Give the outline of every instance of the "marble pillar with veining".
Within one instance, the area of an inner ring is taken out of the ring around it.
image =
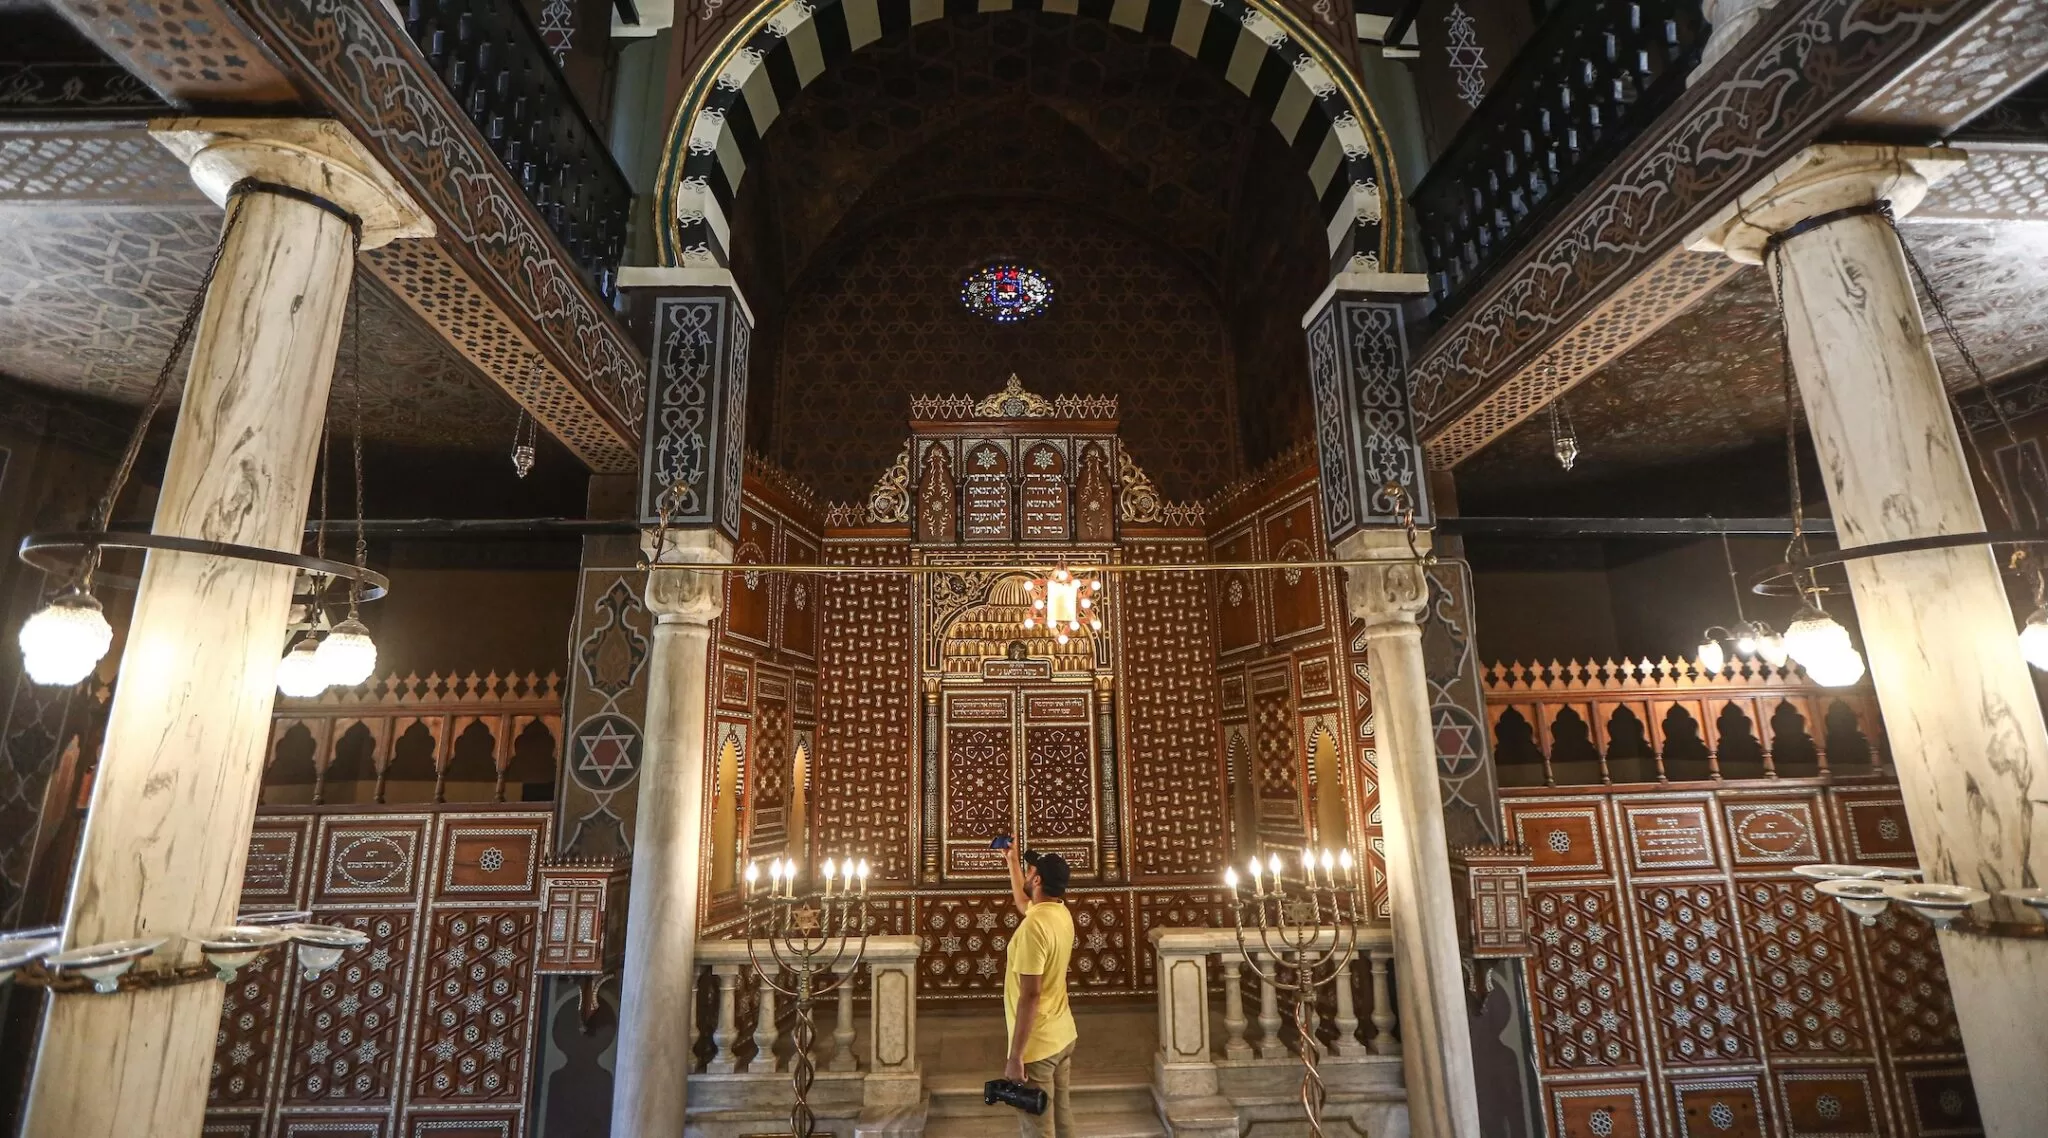
[[[1457,928],[1461,916],[1454,903],[1420,623],[1429,593],[1426,573],[1414,559],[1405,533],[1374,529],[1345,538],[1334,551],[1339,559],[1385,563],[1346,569],[1350,615],[1363,621],[1368,647],[1383,829],[1411,1129],[1418,1138],[1478,1138],[1481,1134]]]
[[[1960,151],[1829,144],[1812,148],[1786,163],[1697,235],[1692,244],[1781,275],[1790,355],[1842,547],[1983,531],[1985,524],[1964,443],[1953,418],[1899,239],[1880,216],[1838,213],[1885,199],[1897,216],[1911,212],[1930,186],[1967,160]],[[1919,860],[1928,881],[1979,887],[1995,895],[1983,913],[2031,927],[2039,923],[1996,895],[2004,888],[2048,883],[2048,735],[1992,547],[1968,545],[1859,559],[1848,563],[1850,588]],[[2048,1101],[2048,941],[1944,931],[1940,944],[1986,1132],[1996,1138],[2038,1134]],[[1825,223],[1785,237],[1773,252],[1767,240],[1804,222],[1831,216]]]
[[[713,530],[666,531],[659,550],[651,550],[645,604],[656,616],[649,661],[649,686],[621,980],[611,1138],[673,1138],[683,1133],[693,1038],[686,1009],[695,1008],[696,943],[704,886],[702,868],[706,826],[708,671],[711,628],[722,607],[722,574],[714,566],[731,562],[731,544]]]
[[[187,163],[202,192],[227,207],[227,239],[200,318],[153,526],[154,532],[297,553],[359,242],[346,220],[307,201],[262,191],[227,200],[231,185],[249,176],[317,195],[361,219],[361,249],[433,232],[417,205],[339,124],[314,120],[184,119],[151,124],[159,140]],[[148,965],[197,962],[196,936],[234,922],[269,734],[294,573],[289,567],[201,554],[152,552],[137,592],[66,912],[64,942],[70,948],[133,938],[168,939]],[[224,988],[210,980],[139,992],[52,997],[43,1026],[23,1132],[31,1138],[119,1138],[200,1133]]]

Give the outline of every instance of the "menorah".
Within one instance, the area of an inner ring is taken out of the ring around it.
[[[795,1099],[790,1114],[791,1138],[812,1138],[815,1119],[807,1100],[816,1075],[811,1050],[815,1037],[813,1001],[849,982],[863,960],[869,935],[866,890],[870,867],[866,859],[845,858],[841,867],[828,857],[822,864],[822,889],[797,891],[798,864],[778,857],[771,862],[766,889],[761,891],[758,865],[750,863],[745,872],[747,899],[745,924],[749,957],[763,985],[795,1001],[791,1079]],[[756,944],[765,940],[774,969],[764,967]],[[855,945],[852,961],[841,969],[849,944]],[[787,986],[779,979],[785,971],[794,979]],[[821,983],[819,976],[830,973],[833,979]]]
[[[1334,857],[1327,849],[1318,854],[1306,848],[1301,851],[1299,879],[1289,879],[1277,852],[1263,864],[1255,857],[1249,863],[1251,889],[1242,891],[1235,868],[1227,869],[1224,877],[1233,897],[1232,915],[1239,951],[1246,965],[1262,981],[1287,994],[1293,1008],[1298,1055],[1305,1069],[1299,1095],[1313,1137],[1323,1138],[1321,1119],[1326,1093],[1318,1065],[1313,1013],[1317,991],[1346,975],[1357,950],[1359,917],[1364,905],[1363,889],[1348,848]],[[1247,924],[1256,928],[1261,952],[1255,953],[1247,942]],[[1261,953],[1274,963],[1270,975],[1255,959]],[[1291,976],[1283,980],[1281,964],[1291,967]]]

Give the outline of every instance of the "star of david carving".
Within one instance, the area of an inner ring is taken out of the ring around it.
[[[596,773],[600,782],[608,786],[621,771],[630,773],[636,765],[629,750],[635,737],[618,731],[613,723],[606,721],[597,731],[580,737],[578,741],[582,754],[579,764],[580,769]]]
[[[821,927],[820,912],[815,906],[807,906],[794,910],[792,917],[792,923],[796,931],[804,933],[810,933],[818,931]]]
[[[1473,725],[1453,723],[1446,718],[1440,718],[1436,730],[1436,748],[1439,755],[1456,758],[1461,758],[1474,753],[1472,741]]]

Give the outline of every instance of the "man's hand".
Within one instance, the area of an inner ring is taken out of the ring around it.
[[[1004,863],[1006,870],[1013,874],[1019,874],[1021,870],[1019,859],[1020,855],[1019,847],[1014,840],[1002,850]]]
[[[1004,1079],[1014,1083],[1023,1083],[1027,1081],[1024,1064],[1021,1058],[1021,1053],[1015,1053],[1009,1059],[1004,1070]]]

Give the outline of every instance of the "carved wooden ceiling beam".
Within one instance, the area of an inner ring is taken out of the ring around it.
[[[1729,54],[1705,74],[1432,337],[1416,361],[1414,400],[1431,466],[1452,468],[1638,343],[1736,273],[1732,261],[1685,250],[1681,244],[1702,222],[1803,147],[1852,126],[1856,132],[1937,136],[1979,114],[2048,66],[2048,44],[2035,32],[2048,21],[2048,0],[1905,0],[1877,11],[1865,0],[1781,0]]]
[[[344,123],[434,217],[434,239],[394,243],[364,257],[365,265],[457,349],[595,472],[620,474],[637,468],[646,359],[585,281],[572,258],[438,79],[386,4],[370,0],[55,0],[79,29],[169,101],[221,113],[329,115]]]

